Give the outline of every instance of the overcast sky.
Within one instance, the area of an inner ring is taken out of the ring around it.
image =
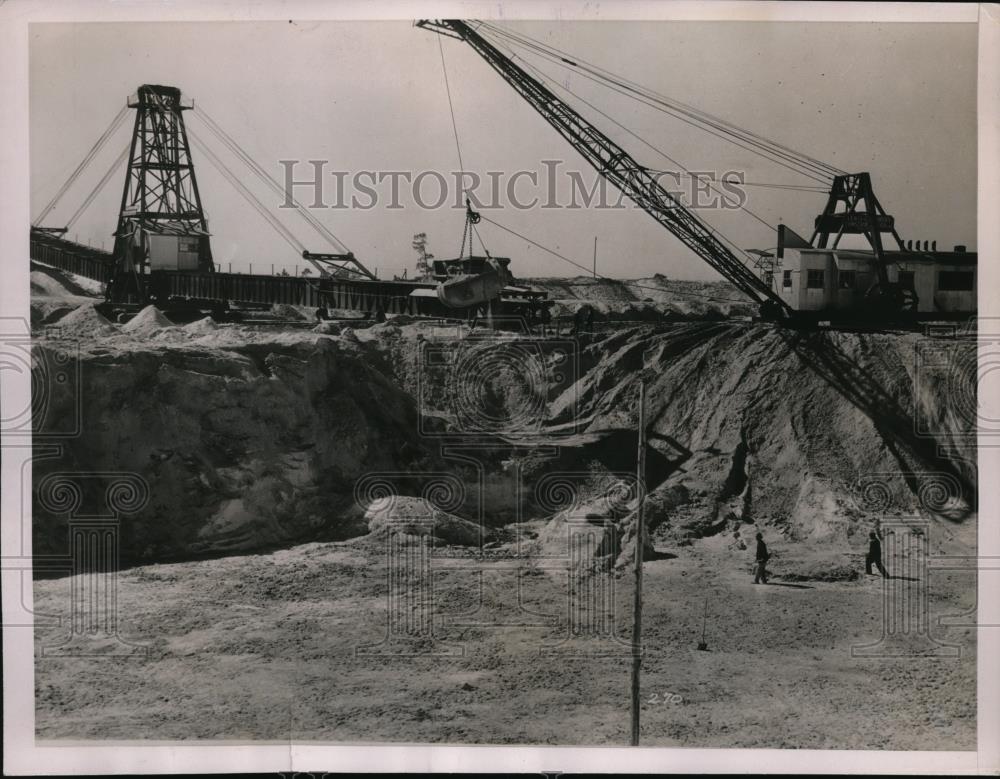
[[[327,171],[456,171],[458,162],[437,36],[406,23],[236,23],[36,24],[30,28],[32,215],[50,199],[136,87],[144,82],[177,86],[197,104],[185,119],[266,203],[278,205],[203,128],[197,107],[203,108],[276,178],[283,176],[278,159],[327,160]],[[850,24],[662,22],[566,23],[517,22],[506,26],[851,172],[871,170],[877,194],[904,238],[938,240],[938,248],[975,244],[976,168],[976,26],[969,24]],[[464,164],[471,172],[535,170],[541,179],[536,189],[523,180],[517,191],[521,197],[546,196],[544,160],[557,160],[592,183],[592,170],[466,43],[442,39]],[[589,266],[595,237],[599,238],[599,271],[611,276],[632,277],[663,273],[675,278],[712,279],[716,274],[643,212],[636,209],[514,209],[502,198],[504,208],[483,210],[484,215]],[[687,168],[700,171],[743,171],[750,182],[810,184],[802,177],[540,59],[527,59]],[[382,201],[373,209],[329,209],[312,212],[383,278],[413,266],[412,234],[426,232],[437,257],[457,256],[463,229],[462,208],[418,208],[402,185],[399,210],[388,208],[389,183],[378,188]],[[194,158],[217,261],[243,269],[296,264],[295,254],[195,149]],[[749,207],[771,225],[782,221],[807,236],[826,197],[818,194],[749,187]],[[479,231],[492,253],[509,256],[517,276],[575,275],[576,268],[483,221]],[[71,231],[80,240],[110,247],[124,176],[121,168]],[[699,210],[700,216],[742,248],[771,248],[776,241],[770,229],[742,211]],[[45,224],[63,225],[128,141],[132,116]],[[580,111],[651,169],[674,169],[674,164],[584,105]],[[284,212],[280,218],[314,251],[331,251],[303,222]],[[569,200],[569,180],[562,172],[557,197]],[[334,178],[326,176],[326,200],[335,201]],[[434,182],[425,182],[428,199],[436,199]],[[305,163],[296,169],[300,179],[311,174]]]

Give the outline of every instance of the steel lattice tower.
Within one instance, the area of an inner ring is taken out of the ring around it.
[[[179,236],[197,247],[197,271],[210,272],[213,268],[207,221],[201,203],[182,112],[193,107],[182,103],[180,90],[174,87],[143,84],[127,105],[137,109],[117,229],[114,255],[120,271],[136,276],[146,275],[150,270],[149,235]]]

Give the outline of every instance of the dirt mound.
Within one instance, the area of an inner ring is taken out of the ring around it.
[[[31,328],[36,329],[54,324],[78,307],[74,305],[69,305],[63,300],[44,297],[32,297],[30,305]]]
[[[481,534],[478,525],[441,510],[423,498],[393,495],[376,499],[366,510],[365,517],[372,536],[383,538],[392,533],[417,537],[431,536],[436,542],[459,545],[479,545]]]
[[[672,280],[661,274],[648,278],[619,280],[581,276],[573,278],[533,278],[523,280],[530,286],[547,292],[555,304],[551,312],[558,317],[571,317],[583,307],[590,305],[594,321],[619,320],[657,321],[667,318],[713,318],[750,315],[753,311],[751,301],[728,283]]]
[[[54,323],[61,330],[71,333],[76,333],[81,337],[110,335],[119,332],[116,327],[95,308],[99,303],[92,301],[88,301],[57,319]]]
[[[56,297],[95,297],[101,295],[101,284],[93,280],[84,278],[71,273],[37,263],[31,261],[30,288],[32,295],[44,295]]]
[[[584,482],[598,471],[631,471],[635,468],[637,376],[646,372],[649,431],[647,516],[664,518],[656,532],[661,542],[674,544],[717,535],[728,528],[750,525],[774,526],[790,539],[816,544],[861,545],[864,536],[850,533],[891,515],[923,515],[958,523],[975,508],[976,474],[972,418],[962,409],[975,407],[975,395],[953,385],[951,366],[974,364],[975,344],[970,339],[931,340],[917,333],[802,332],[746,322],[694,322],[623,329],[572,340],[536,342],[498,337],[492,340],[426,335],[421,345],[408,338],[365,341],[365,359],[421,401],[423,414],[464,436],[475,426],[506,441],[519,441],[520,426],[528,429],[531,441],[556,447],[555,455],[534,456],[529,448],[519,455],[531,519],[533,485],[555,469],[579,475]],[[934,347],[933,363],[947,362],[942,370],[928,370],[920,360],[921,349]],[[551,359],[557,346],[571,357],[557,366]]]
[[[149,337],[154,335],[165,328],[175,326],[155,305],[148,305],[121,327],[123,331],[139,337]]]
[[[368,333],[372,336],[379,339],[387,339],[400,338],[402,334],[401,328],[393,322],[389,321],[388,322],[376,324],[368,328]]]
[[[637,330],[616,333],[583,346],[579,379],[550,406],[554,422],[582,424],[588,433],[634,427],[636,416],[636,374],[646,366],[652,487],[683,487],[688,498],[668,511],[667,530],[677,537],[702,537],[718,533],[730,522],[757,523],[779,527],[788,537],[822,543],[835,539],[846,542],[848,529],[857,522],[871,522],[888,512],[945,515],[942,506],[959,506],[946,517],[958,520],[973,508],[975,493],[975,455],[971,421],[954,412],[961,398],[950,399],[932,376],[914,363],[920,335],[821,333],[806,334],[770,327],[721,323],[678,326],[660,334]],[[975,343],[956,340],[945,345],[959,362],[974,355]],[[932,434],[919,434],[918,409],[931,409],[937,427]],[[884,496],[889,505],[872,505],[873,495]]]
[[[193,321],[185,325],[181,329],[186,333],[195,336],[200,336],[216,332],[219,329],[217,324],[209,315],[201,319]]]
[[[976,482],[974,436],[961,393],[936,374],[928,374],[917,358],[923,337],[915,334],[800,333],[751,323],[693,323],[626,329],[576,340],[527,341],[506,334],[471,339],[459,332],[378,325],[359,337],[344,327],[339,338],[321,338],[310,332],[264,333],[226,326],[215,333],[206,321],[186,326],[208,331],[198,338],[177,327],[178,340],[122,343],[111,355],[86,356],[91,427],[75,446],[83,463],[100,451],[107,460],[87,466],[147,472],[145,458],[160,450],[178,453],[155,468],[169,472],[156,543],[175,551],[196,540],[206,549],[247,548],[301,538],[318,528],[337,534],[351,505],[354,482],[374,467],[425,472],[430,458],[440,457],[440,434],[477,435],[485,442],[482,479],[466,473],[467,500],[458,511],[492,528],[556,515],[538,496],[546,476],[558,472],[577,479],[572,505],[584,506],[600,491],[600,481],[635,472],[636,376],[647,376],[647,537],[651,544],[682,545],[723,534],[766,528],[786,542],[857,553],[873,523],[891,516],[922,516],[957,524],[974,509]],[[974,363],[975,344],[958,339],[942,344],[957,364]],[[634,518],[616,514],[622,559],[631,558]],[[148,307],[130,324],[135,331],[158,332],[167,320]]]
[[[321,322],[312,328],[312,332],[327,335],[337,335],[341,334],[341,327],[339,324],[332,322]]]
[[[594,562],[604,565],[611,565],[619,555],[620,534],[612,513],[608,511],[606,506],[598,502],[557,513],[540,532],[534,546],[534,553],[539,556],[561,558],[580,565],[589,565]]]
[[[33,270],[30,274],[30,293],[34,296],[44,296],[67,297],[82,295],[82,291],[72,292],[68,289],[68,285],[55,277],[52,273],[48,273],[37,270]]]
[[[68,372],[80,376],[80,388],[58,385],[50,395],[44,418],[38,421],[40,432],[57,429],[73,416],[80,395],[87,401],[84,435],[67,439],[64,457],[51,459],[34,469],[35,484],[41,484],[49,471],[127,472],[142,480],[150,497],[146,507],[122,523],[122,561],[154,560],[270,548],[304,540],[334,540],[366,533],[353,500],[356,481],[369,472],[408,473],[438,463],[419,438],[416,410],[412,398],[352,354],[342,351],[335,339],[314,339],[302,342],[268,342],[208,348],[185,343],[152,346],[122,339],[103,341],[95,353],[84,348],[78,356],[42,339],[34,344],[40,358],[69,359]],[[65,554],[66,517],[35,501],[35,549],[40,554]],[[82,510],[104,511],[104,485],[96,480]]]
[[[269,312],[276,318],[294,321],[306,321],[309,319],[300,307],[287,304],[273,304]]]
[[[30,306],[31,324],[33,328],[44,327],[58,323],[70,313],[81,306],[91,305],[100,293],[100,284],[62,271],[32,262],[30,277]]]
[[[654,540],[658,534],[661,539],[665,536],[673,542],[694,535],[678,519],[680,513],[678,509],[691,503],[691,495],[685,484],[662,484],[647,495],[643,505],[645,527],[643,559],[655,559]],[[631,564],[635,557],[635,542],[637,514],[634,510],[620,522],[622,541],[616,565],[620,567]],[[662,526],[672,531],[666,534],[658,532]]]

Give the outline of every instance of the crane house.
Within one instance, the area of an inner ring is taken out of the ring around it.
[[[824,212],[817,217],[812,238],[808,241],[784,225],[779,225],[776,253],[760,252],[763,281],[795,312],[839,312],[864,309],[877,299],[891,302],[894,309],[920,315],[952,315],[969,314],[977,311],[977,252],[967,252],[965,246],[955,246],[952,251],[937,251],[936,242],[903,242],[896,230],[893,217],[885,212],[872,190],[869,173],[836,177]],[[850,247],[840,245],[844,237],[853,243]],[[889,241],[896,245],[892,251],[884,248]]]
[[[874,251],[784,247],[774,267],[772,282],[776,291],[794,310],[802,311],[846,310],[863,305],[868,290],[877,282]],[[977,309],[977,253],[966,251],[959,245],[952,251],[894,251],[885,253],[889,279],[916,293],[917,313],[971,313]]]

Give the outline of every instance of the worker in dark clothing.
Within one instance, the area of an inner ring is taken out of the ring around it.
[[[760,532],[755,535],[757,543],[756,548],[754,571],[755,575],[754,584],[762,583],[767,584],[767,576],[766,565],[769,558],[769,553],[766,545]]]
[[[880,540],[876,532],[872,531],[869,536],[869,550],[866,559],[866,573],[873,576],[872,567],[873,563],[884,578],[889,578],[882,562],[882,553]]]

